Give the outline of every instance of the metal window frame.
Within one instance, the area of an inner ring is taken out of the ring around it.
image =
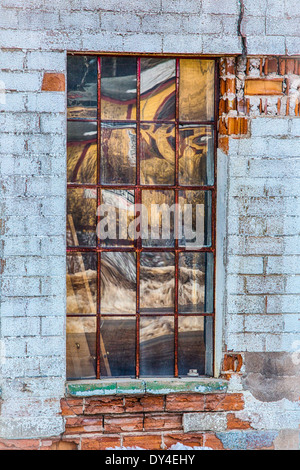
[[[140,378],[140,321],[141,317],[140,308],[140,253],[145,252],[171,252],[175,254],[175,297],[174,314],[160,314],[159,316],[174,317],[174,353],[175,365],[173,378],[178,378],[178,327],[179,316],[213,317],[213,331],[212,376],[215,369],[215,363],[216,291],[216,218],[217,196],[217,157],[218,120],[219,86],[219,68],[218,58],[214,56],[205,56],[190,54],[157,54],[135,53],[97,53],[85,52],[71,53],[67,55],[81,55],[97,57],[97,80],[98,84],[97,97],[98,108],[97,113],[97,119],[68,119],[69,122],[97,122],[97,184],[68,182],[66,188],[92,188],[97,190],[97,207],[101,201],[101,190],[117,189],[134,190],[135,194],[135,203],[141,204],[141,191],[149,189],[173,190],[175,194],[175,203],[178,203],[178,192],[184,190],[211,191],[212,198],[211,225],[211,246],[194,249],[188,249],[179,246],[177,237],[175,237],[175,247],[143,247],[141,237],[133,246],[123,247],[105,247],[100,245],[100,241],[98,238],[96,247],[72,246],[67,246],[67,253],[97,253],[97,315],[91,315],[67,314],[67,317],[85,318],[90,317],[96,318],[97,327],[96,332],[96,379],[109,378],[106,376],[101,378],[100,347],[100,330],[101,318],[116,317],[116,314],[101,314],[100,302],[101,298],[101,252],[136,252],[136,315],[126,315],[126,318],[136,318],[136,374],[135,379]],[[110,121],[101,119],[101,57],[137,57],[137,97],[136,120],[118,120],[117,122],[136,124],[137,145],[136,150],[136,185],[125,185],[101,184],[100,165],[101,143],[101,123]],[[174,121],[149,121],[140,119],[140,97],[141,61],[142,57],[151,57],[176,60],[176,113]],[[180,59],[201,59],[214,60],[215,64],[214,83],[214,121],[188,121],[180,122],[179,117],[179,69]],[[175,124],[175,185],[148,185],[140,183],[140,129],[141,123],[164,124]],[[181,123],[187,125],[208,125],[212,127],[214,136],[214,184],[198,186],[179,186],[179,127]],[[181,252],[191,253],[195,252],[212,253],[214,261],[213,276],[213,313],[189,313],[179,314],[178,310],[179,264],[179,256]],[[97,216],[97,224],[100,220],[100,216]],[[143,317],[152,316],[143,313]]]

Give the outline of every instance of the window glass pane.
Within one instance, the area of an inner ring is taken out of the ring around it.
[[[141,314],[145,313],[149,314],[170,313],[174,313],[175,269],[175,258],[174,253],[168,253],[142,252],[141,257],[140,286],[140,294],[141,298],[140,303]]]
[[[136,58],[126,57],[103,57],[101,60],[101,118],[105,120],[136,120],[136,106],[137,84],[137,63]]]
[[[203,185],[213,185],[214,181],[214,152],[213,131],[211,127],[207,126],[180,126],[179,131],[180,148],[179,153],[179,184],[182,185],[198,186]]]
[[[148,232],[146,237],[144,232],[143,234],[143,246],[148,246],[167,247],[174,246],[174,214],[175,192],[170,190],[142,190],[142,203],[145,208],[145,213],[142,220],[144,221],[144,227],[148,218]]]
[[[136,129],[135,125],[124,124],[120,123],[102,123],[101,136],[101,182],[104,184],[135,184],[136,180]]]
[[[141,161],[141,184],[154,185],[173,185],[175,181],[175,126],[171,124],[141,124],[141,131],[140,155]]]
[[[178,322],[178,371],[180,376],[186,376],[194,370],[194,371],[200,375],[205,375],[205,349],[204,326],[205,317],[188,316],[186,317],[179,317]]]
[[[136,257],[135,253],[123,252],[103,252],[101,255],[101,301],[100,305],[102,314],[116,314],[120,315],[127,314],[136,314]]]
[[[93,56],[68,56],[68,61],[67,65],[68,71],[67,89],[68,118],[93,119],[97,117],[97,57]]]
[[[140,324],[140,375],[143,377],[147,377],[174,376],[174,319],[171,317],[141,317]]]
[[[176,68],[176,61],[172,59],[142,58],[141,61],[141,120],[175,120],[175,90]]]
[[[133,246],[134,238],[129,236],[129,226],[134,219],[134,190],[125,190],[121,189],[117,190],[106,189],[101,191],[101,206],[99,209],[99,215],[101,219],[97,229],[97,234],[101,241],[101,246]]]
[[[181,231],[180,235],[179,246],[183,246],[191,249],[195,248],[196,249],[205,246],[211,246],[211,207],[212,203],[211,198],[211,191],[184,190],[186,191],[179,191],[179,203],[181,211]]]
[[[68,134],[67,157],[67,176],[68,182],[87,183],[97,184],[97,122],[68,121]]]
[[[67,255],[67,314],[86,315],[96,314],[97,288],[97,255],[94,253],[71,253]]]
[[[136,322],[135,318],[117,317],[101,317],[100,336],[100,360],[101,376],[104,377],[129,377],[135,377],[135,352]]]
[[[67,242],[68,246],[96,246],[96,222],[97,200],[97,190],[90,188],[69,188],[67,198]]]
[[[179,253],[179,284],[178,303],[179,313],[213,313],[213,307],[213,253],[203,253],[191,252],[189,253]]]
[[[87,318],[76,317],[78,318],[67,318],[67,348],[66,346],[67,354],[67,376],[68,380],[77,379],[96,379],[96,318],[93,317]]]
[[[179,106],[179,119],[182,121],[208,121],[213,120],[214,116],[214,60],[188,59],[180,59]]]

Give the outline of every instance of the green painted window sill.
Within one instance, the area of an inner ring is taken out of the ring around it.
[[[228,382],[222,379],[208,378],[188,378],[184,379],[114,379],[79,381],[70,381],[66,383],[66,395],[74,397],[84,397],[114,395],[138,395],[145,394],[162,395],[172,393],[225,393],[227,390]]]

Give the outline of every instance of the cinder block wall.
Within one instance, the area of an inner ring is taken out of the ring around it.
[[[300,140],[299,107],[299,66],[300,40],[299,26],[300,8],[298,1],[250,0],[138,0],[68,0],[2,0],[0,11],[0,171],[1,185],[0,256],[1,400],[0,433],[2,448],[59,448],[64,446],[75,448],[105,447],[107,434],[114,439],[107,445],[147,445],[149,435],[154,435],[153,447],[168,447],[173,440],[168,433],[178,433],[179,440],[194,445],[204,444],[214,448],[299,448],[300,397],[299,364],[299,185],[299,144]],[[65,392],[65,269],[66,97],[65,87],[66,56],[68,51],[96,51],[210,54],[220,56],[220,110],[218,159],[226,185],[220,184],[223,220],[221,237],[223,242],[221,257],[224,265],[224,283],[217,294],[220,298],[218,340],[221,347],[219,366],[223,377],[229,381],[227,393],[218,400],[229,404],[225,409],[207,405],[219,397],[204,397],[198,394],[160,396],[156,404],[147,405],[147,397],[132,398],[133,404],[125,394],[113,408],[115,397],[106,397],[105,408],[101,399],[66,399],[71,411],[66,411]],[[178,401],[178,414],[169,407],[173,399]]]

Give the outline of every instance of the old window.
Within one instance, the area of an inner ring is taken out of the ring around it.
[[[215,148],[216,130],[215,107],[215,61],[210,59],[145,56],[73,55],[68,58],[68,132],[67,271],[67,375],[69,379],[121,377],[180,377],[190,375],[213,375],[215,230]]]

